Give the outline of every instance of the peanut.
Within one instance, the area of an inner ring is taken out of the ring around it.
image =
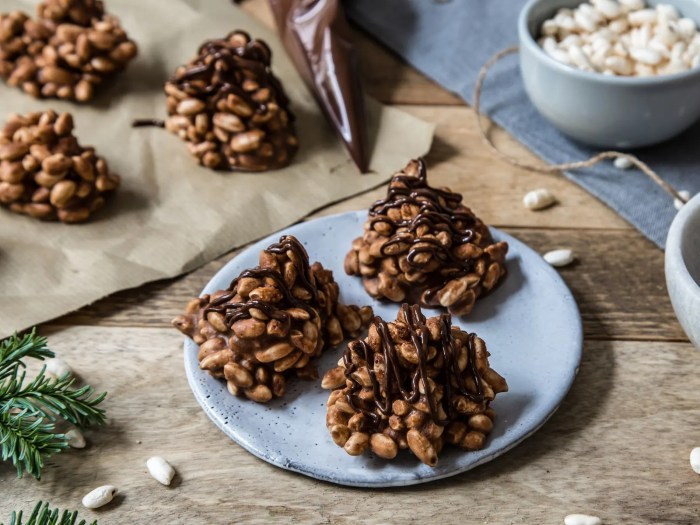
[[[483,433],[476,431],[469,431],[464,437],[460,445],[464,448],[470,450],[478,450],[484,447],[485,440],[485,436]]]
[[[231,353],[229,349],[225,349],[217,352],[212,353],[203,358],[200,362],[200,368],[206,370],[215,371],[215,370],[223,367],[231,358]]]
[[[12,161],[17,160],[23,157],[29,150],[29,145],[13,142],[12,142],[8,144],[4,144],[0,145],[0,160],[5,161]]]
[[[330,370],[324,374],[321,385],[325,389],[329,389],[334,390],[344,385],[345,383],[344,367],[339,366]]]
[[[395,441],[385,434],[377,433],[373,433],[370,439],[371,450],[378,456],[387,459],[393,459],[398,454],[398,447]]]
[[[696,447],[691,450],[690,457],[690,464],[693,471],[700,474],[700,447]]]
[[[278,360],[288,355],[294,350],[293,346],[287,343],[278,343],[267,348],[267,349],[255,352],[255,357],[261,362],[266,363]]]
[[[146,466],[150,475],[157,481],[163,485],[168,486],[170,485],[175,475],[175,469],[165,459],[159,456],[155,456],[147,459]]]
[[[229,132],[240,132],[245,130],[245,126],[239,117],[233,114],[227,113],[215,113],[213,119],[213,124],[218,127],[222,128]]]
[[[564,522],[565,525],[601,525],[602,523],[600,517],[581,514],[570,514],[565,517]]]
[[[254,382],[253,376],[246,368],[235,362],[229,362],[224,365],[224,375],[227,380],[233,382],[237,387],[244,388],[248,388],[252,386]]]
[[[343,448],[349,455],[356,456],[360,455],[365,452],[369,445],[369,437],[366,433],[360,432],[355,432],[348,438]]]
[[[345,425],[339,424],[335,424],[330,429],[330,433],[333,440],[338,446],[343,447],[345,446],[351,434],[350,429]]]
[[[436,466],[438,459],[434,448],[428,439],[415,429],[412,429],[407,432],[407,439],[408,445],[412,452],[424,463],[430,466]]]
[[[269,387],[259,384],[251,389],[247,389],[243,391],[246,397],[254,401],[261,403],[267,402],[272,399],[272,392]]]
[[[531,210],[541,210],[551,206],[557,201],[554,196],[547,188],[538,188],[540,189],[533,190],[527,193],[523,198],[523,203],[525,207]]]
[[[261,336],[266,330],[266,324],[254,318],[247,319],[244,319],[234,322],[231,328],[235,334],[242,339],[252,339]]]
[[[80,430],[76,428],[72,428],[65,432],[65,436],[67,440],[70,447],[77,449],[82,449],[86,447],[86,442],[85,438]]]
[[[546,262],[555,267],[561,267],[566,266],[574,262],[575,258],[572,250],[568,249],[558,249],[545,253],[544,258]]]
[[[95,509],[103,506],[110,502],[117,492],[117,487],[110,485],[106,485],[97,488],[85,495],[82,500],[83,506],[89,509]]]
[[[51,190],[50,199],[51,204],[58,208],[64,208],[76,192],[76,186],[75,182],[68,180],[62,180],[54,185]]]
[[[262,139],[263,139],[265,135],[264,131],[256,129],[250,131],[236,134],[231,140],[230,146],[236,153],[242,153],[252,151],[258,148]]]
[[[183,100],[179,103],[177,107],[177,111],[179,114],[189,116],[197,114],[205,109],[205,104],[200,100],[193,98],[188,98]]]
[[[57,378],[62,379],[71,376],[73,372],[71,368],[65,360],[58,358],[53,358],[48,360],[47,360],[45,364],[46,368],[46,373],[51,375]]]

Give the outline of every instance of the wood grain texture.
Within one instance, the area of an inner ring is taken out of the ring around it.
[[[697,522],[697,477],[688,466],[688,453],[698,440],[693,422],[700,418],[700,389],[678,387],[695,383],[695,369],[700,366],[700,355],[688,344],[587,341],[581,368],[573,388],[556,414],[541,430],[501,458],[457,477],[421,486],[387,490],[366,490],[338,487],[280,470],[254,458],[223,435],[199,409],[184,378],[181,336],[172,329],[155,328],[74,327],[48,332],[53,348],[73,365],[82,379],[110,392],[106,405],[111,420],[105,429],[89,432],[90,448],[54,456],[41,483],[28,478],[17,481],[11,468],[0,466],[0,517],[19,505],[29,507],[36,498],[48,499],[54,504],[76,508],[83,494],[100,484],[115,484],[121,490],[116,502],[96,513],[84,512],[106,523],[297,523],[370,524],[403,523],[558,524],[567,513],[580,511],[598,514],[609,524],[654,523],[689,525]],[[147,458],[157,454],[168,458],[180,473],[172,489],[161,486],[147,475],[144,464]]]
[[[570,267],[561,269],[560,273],[572,290],[581,311],[586,337],[600,339],[656,340],[685,341],[685,337],[673,313],[666,291],[663,270],[663,254],[650,243],[635,232],[615,230],[545,230],[504,228],[509,232],[541,253],[561,247],[573,248],[578,261]],[[121,292],[51,323],[61,325],[77,325],[166,327],[171,319],[181,313],[190,298],[197,295],[209,280],[234,254],[224,256],[181,279],[150,284],[131,291]]]
[[[662,253],[604,205],[562,177],[528,173],[501,162],[479,139],[472,110],[359,32],[355,36],[370,94],[438,125],[434,147],[427,158],[433,185],[446,185],[465,195],[465,202],[489,223],[502,228],[541,252],[565,246],[576,251],[577,263],[560,271],[580,306],[586,339],[583,360],[575,385],[556,414],[541,430],[504,456],[460,476],[422,486],[388,490],[348,489],[312,480],[271,466],[251,456],[216,429],[196,403],[184,375],[181,335],[169,326],[170,319],[180,313],[185,304],[234,255],[234,251],[181,278],[155,283],[113,295],[40,328],[54,349],[74,366],[84,381],[110,393],[106,403],[110,422],[105,429],[88,432],[89,449],[69,452],[51,458],[43,481],[16,480],[13,469],[0,463],[0,520],[6,520],[13,508],[30,508],[37,499],[76,509],[83,494],[106,482],[119,486],[120,496],[103,510],[81,513],[102,523],[313,524],[463,523],[470,524],[558,524],[571,512],[599,514],[606,524],[650,524],[689,525],[698,523],[698,477],[688,466],[689,449],[699,445],[697,423],[700,417],[700,386],[696,377],[700,356],[688,343],[673,314],[664,284]],[[171,489],[159,485],[146,474],[145,460],[155,454],[166,456],[180,472]],[[547,186],[558,197],[558,205],[536,214],[523,208],[520,201],[527,190]],[[315,216],[366,208],[386,191],[382,187],[319,211]],[[493,129],[494,136],[501,149],[526,161],[536,158],[500,129]],[[243,7],[271,24],[266,0],[248,0]]]
[[[464,202],[488,223],[499,227],[592,228],[633,230],[631,226],[610,209],[592,196],[560,175],[550,175],[532,172],[517,168],[501,160],[482,141],[477,129],[473,109],[465,107],[423,106],[400,106],[401,109],[412,113],[418,117],[437,124],[433,146],[426,158],[429,179],[432,185],[447,186],[464,195]],[[557,197],[558,204],[536,213],[523,207],[522,200],[527,191],[546,186]],[[519,159],[540,164],[535,156],[500,129],[493,129],[493,135],[501,150]],[[328,211],[332,212],[366,208],[371,202],[385,195],[385,186],[348,200]]]

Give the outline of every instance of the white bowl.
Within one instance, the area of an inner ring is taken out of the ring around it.
[[[682,73],[645,77],[621,77],[580,70],[558,62],[546,54],[535,41],[542,22],[554,15],[559,8],[579,5],[584,0],[530,0],[521,12],[518,25],[520,45],[520,67],[525,89],[532,103],[542,116],[565,134],[583,143],[603,148],[628,149],[652,145],[676,136],[700,119],[700,67]],[[691,18],[700,25],[700,3],[696,0],[663,0],[675,6],[683,15]],[[656,5],[660,0],[647,0],[648,5]]]
[[[666,281],[669,294],[676,315],[687,335],[696,348],[700,349],[700,194],[697,195],[684,205],[675,218],[671,226],[666,243],[665,266]]]

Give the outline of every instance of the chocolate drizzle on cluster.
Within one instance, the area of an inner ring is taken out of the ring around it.
[[[429,187],[425,162],[421,159],[410,161],[404,170],[394,175],[389,185],[386,198],[378,201],[370,208],[362,237],[355,240],[351,251],[345,259],[345,269],[348,274],[362,275],[366,291],[374,297],[399,302],[408,301],[425,307],[444,306],[454,315],[463,315],[470,312],[477,298],[490,292],[506,273],[504,262],[507,246],[505,242],[494,242],[488,228],[462,201],[462,196],[445,188]]]
[[[326,269],[318,262],[310,264],[308,254],[300,242],[292,236],[282,236],[280,240],[260,252],[259,266],[242,271],[226,288],[190,301],[183,314],[173,319],[173,325],[200,345],[197,356],[201,368],[215,377],[225,379],[229,392],[234,395],[243,395],[254,401],[263,403],[284,394],[288,377],[313,379],[319,376],[314,361],[325,350],[338,344],[346,337],[355,337],[371,322],[372,308],[339,303],[339,289],[331,271]]]
[[[325,372],[321,387],[331,390],[327,404],[326,425],[334,442],[351,455],[360,455],[369,448],[378,457],[389,459],[396,457],[400,449],[409,449],[426,465],[435,466],[443,446],[449,443],[470,451],[484,448],[487,436],[493,429],[495,413],[490,405],[497,394],[508,390],[507,382],[490,366],[485,342],[476,335],[453,326],[450,313],[425,319],[419,306],[403,303],[395,321],[386,322],[379,317],[374,317],[366,338],[351,341],[338,366]]]
[[[432,231],[448,231],[456,245],[472,241],[475,232],[469,228],[475,224],[474,216],[459,207],[463,199],[462,195],[447,190],[430,187],[427,182],[427,170],[423,159],[417,159],[418,174],[414,176],[403,174],[398,174],[393,178],[385,199],[375,202],[369,211],[370,224],[381,221],[389,224],[395,229],[401,227],[407,228],[414,234],[420,225],[428,225]],[[403,204],[416,205],[420,207],[419,213],[413,217],[396,221],[386,217],[389,209],[400,209]],[[461,266],[460,261],[454,260],[455,266]],[[459,222],[464,226],[459,228]],[[445,256],[449,259],[447,252]]]
[[[267,108],[265,103],[258,104],[241,86],[247,75],[253,74],[257,79],[270,84],[273,89],[277,91],[277,103],[286,106],[289,101],[280,82],[270,72],[271,51],[264,41],[257,39],[253,40],[248,33],[239,30],[231,33],[223,39],[215,39],[207,41],[201,45],[197,52],[197,58],[182,72],[174,76],[171,82],[180,89],[188,93],[211,96],[214,103],[230,93],[234,93],[253,105],[257,106],[256,113],[263,114]],[[232,44],[237,41],[239,45]],[[292,121],[295,119],[290,115]]]
[[[228,292],[210,303],[204,310],[204,317],[210,312],[222,313],[225,317],[225,321],[229,326],[239,320],[251,317],[250,309],[258,309],[272,319],[276,319],[287,326],[291,325],[291,317],[284,309],[293,308],[302,308],[313,318],[317,316],[318,296],[316,287],[311,280],[308,255],[297,239],[291,236],[282,236],[279,242],[269,246],[265,251],[277,255],[291,251],[294,255],[293,259],[300,284],[311,294],[311,301],[303,301],[295,297],[280,272],[270,268],[258,267],[244,271],[229,284]],[[228,303],[236,294],[237,283],[243,278],[271,279],[283,296],[282,301],[272,304],[259,300],[249,300],[245,302]]]
[[[436,238],[427,238],[416,234],[419,226],[426,226],[434,233],[444,231],[450,235],[453,245],[469,243],[474,239],[475,216],[460,206],[463,196],[448,190],[428,187],[426,166],[423,159],[418,159],[418,176],[399,175],[395,176],[389,188],[387,197],[375,203],[369,210],[370,224],[381,222],[389,224],[395,232],[398,228],[407,228],[406,232],[394,233],[381,249],[381,255],[388,256],[387,249],[396,244],[409,243],[410,247],[406,256],[408,265],[417,270],[423,270],[426,265],[416,260],[419,254],[430,254],[440,262],[443,275],[452,278],[464,276],[473,269],[473,260],[458,258]],[[403,205],[419,206],[419,211],[415,216],[405,219],[393,220],[388,217],[388,210],[393,209],[400,210]],[[439,283],[426,290],[424,297],[429,303],[441,287]]]
[[[377,371],[371,367],[368,371],[374,395],[374,405],[385,416],[391,416],[393,402],[398,399],[402,399],[409,403],[416,403],[421,396],[420,389],[421,383],[424,391],[428,391],[427,357],[429,340],[429,331],[426,325],[426,319],[417,305],[402,304],[399,317],[404,319],[409,331],[409,336],[417,352],[418,364],[413,371],[408,370],[400,364],[400,358],[390,335],[387,323],[377,316],[373,320],[380,338],[381,353],[385,370],[381,379],[377,377]],[[468,343],[468,372],[476,387],[474,392],[469,390],[457,364],[457,358],[451,326],[451,316],[447,314],[440,314],[441,332],[441,350],[443,354],[444,364],[440,374],[434,381],[444,386],[447,418],[440,418],[433,398],[428,396],[429,413],[435,423],[446,425],[456,417],[453,400],[455,393],[460,394],[481,405],[484,401],[480,377],[476,368],[474,342],[475,335],[470,333]],[[362,388],[362,384],[352,375],[358,368],[352,359],[352,351],[357,352],[367,364],[376,363],[375,352],[366,340],[357,340],[350,343],[343,357],[346,378],[350,383],[346,397],[351,406],[371,419],[376,425],[382,417],[376,411],[364,409],[355,402],[356,395]]]
[[[251,38],[247,32],[236,30],[224,38],[207,41],[199,47],[196,57],[187,64],[178,68],[173,76],[165,85],[166,101],[169,116],[165,123],[166,128],[188,142],[190,151],[204,166],[215,169],[228,169],[242,171],[261,171],[280,168],[288,165],[298,148],[293,115],[289,110],[290,102],[281,84],[271,71],[271,51],[264,41]],[[148,121],[136,121],[134,125],[146,125]]]

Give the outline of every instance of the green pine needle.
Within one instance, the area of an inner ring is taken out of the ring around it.
[[[97,407],[105,398],[106,392],[93,397],[93,388],[86,386],[73,391],[71,387],[75,381],[72,377],[66,377],[56,380],[46,377],[43,368],[37,377],[28,384],[23,386],[25,377],[23,372],[7,379],[0,387],[0,406],[6,403],[11,403],[14,408],[22,409],[29,408],[37,408],[42,411],[47,418],[54,420],[56,414],[73,424],[81,427],[105,424],[105,413],[103,409]]]
[[[1,457],[3,461],[11,460],[16,468],[18,477],[22,477],[25,470],[39,480],[44,464],[44,458],[59,452],[68,447],[67,441],[64,435],[54,433],[54,424],[46,424],[40,412],[26,409],[15,414],[3,411],[0,415],[0,447]]]
[[[67,438],[55,430],[55,422],[59,417],[79,427],[105,424],[105,411],[97,406],[104,400],[106,393],[94,395],[94,390],[89,386],[73,389],[74,379],[66,377],[55,380],[46,376],[43,368],[33,380],[25,384],[24,358],[44,359],[55,355],[47,347],[47,338],[37,336],[35,330],[21,338],[16,335],[0,342],[0,456],[3,461],[11,460],[20,478],[25,470],[39,480],[45,458],[68,447]]]
[[[23,511],[13,512],[10,519],[9,525],[89,525],[83,518],[78,523],[78,512],[50,508],[48,503],[43,503],[39,501],[34,508],[30,516],[26,522],[23,521]],[[93,521],[90,525],[97,525],[97,521]],[[0,523],[0,525],[4,525],[4,523]]]
[[[25,366],[21,359],[28,357],[43,360],[46,358],[51,358],[55,356],[53,352],[47,348],[47,339],[36,335],[35,327],[30,333],[26,334],[21,338],[16,334],[0,342],[0,381],[17,373],[17,368]]]

